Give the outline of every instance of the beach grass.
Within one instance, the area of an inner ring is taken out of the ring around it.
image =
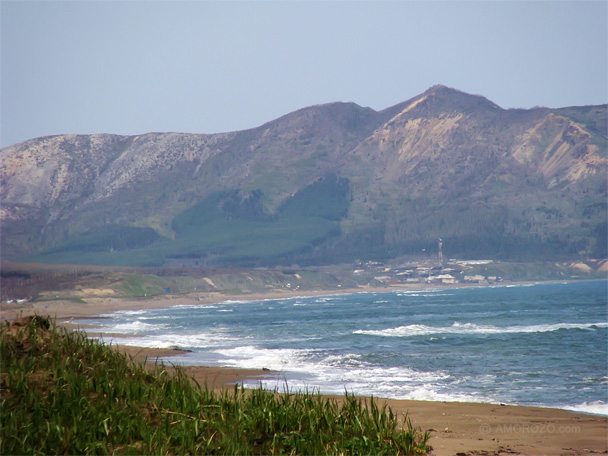
[[[218,392],[199,385],[177,368],[172,374],[162,365],[148,366],[136,363],[125,355],[97,340],[87,338],[84,333],[58,329],[51,320],[36,316],[3,324],[0,336],[0,454],[343,454],[426,454],[431,448],[427,445],[430,435],[415,428],[407,417],[402,420],[386,406],[347,394],[339,401],[313,392],[281,393],[260,389],[244,390],[237,386],[231,391]]]

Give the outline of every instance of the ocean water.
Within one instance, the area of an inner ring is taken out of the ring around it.
[[[197,364],[274,370],[262,382],[266,388],[306,389],[341,394],[346,390],[355,394],[400,399],[483,402],[554,407],[608,415],[608,344],[607,281],[567,283],[487,287],[427,289],[420,291],[345,294],[256,301],[236,301],[210,305],[190,305],[161,309],[116,312],[92,321],[106,332],[131,335],[114,339],[117,343],[151,347],[176,347],[193,352],[165,360],[175,364]],[[245,385],[258,386],[260,379]]]

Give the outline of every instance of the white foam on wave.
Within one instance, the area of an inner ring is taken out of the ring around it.
[[[117,311],[116,314],[121,315],[142,315],[147,313],[149,311],[145,310],[124,310],[120,311]]]
[[[388,293],[397,293],[401,295],[430,295],[447,292],[446,288],[431,287],[431,288],[416,289],[406,290],[396,290]]]
[[[324,392],[340,394],[346,390],[361,395],[371,395],[390,398],[406,398],[430,400],[473,401],[473,397],[454,394],[447,394],[436,392],[442,389],[441,383],[451,381],[451,376],[444,372],[424,372],[405,367],[376,367],[362,360],[362,355],[354,353],[328,355],[318,359],[320,354],[317,350],[294,349],[268,349],[251,345],[213,351],[225,357],[219,363],[233,367],[259,369],[265,367],[278,373],[262,381],[264,387],[270,389],[280,388],[286,380],[290,390],[307,389],[319,389]],[[257,379],[254,384],[260,384]]]
[[[423,385],[412,389],[399,397],[395,397],[395,399],[411,400],[430,401],[457,402],[471,402],[478,403],[499,402],[492,398],[481,395],[454,393],[448,393],[440,392],[433,388],[425,385]]]
[[[338,355],[329,355],[317,360],[311,359],[319,354],[317,350],[307,349],[286,349],[282,348],[274,349],[262,348],[251,345],[217,350],[213,351],[227,358],[221,361],[234,367],[247,368],[266,368],[277,371],[290,371],[310,374],[325,384],[330,383],[340,384],[347,383],[360,383],[370,386],[384,383],[392,387],[397,383],[406,383],[433,382],[448,379],[449,375],[442,372],[421,372],[405,367],[374,367],[362,361],[360,354],[351,353]]]
[[[454,293],[441,292],[441,290],[411,290],[413,291],[395,292],[397,296],[402,297],[435,297],[454,296]]]
[[[152,324],[140,321],[141,320],[136,320],[129,323],[121,323],[113,325],[106,326],[104,330],[111,333],[131,333],[155,331],[168,328],[166,324]]]
[[[361,364],[360,360],[363,356],[361,354],[353,353],[347,353],[349,354],[333,355],[329,355],[325,357],[323,361],[325,364],[338,366],[347,365],[357,365]]]
[[[169,308],[166,310],[181,309],[214,309],[218,308],[218,305],[208,304],[185,304],[183,305],[176,305]]]
[[[227,358],[222,361],[234,367],[259,369],[261,367],[277,371],[287,370],[303,372],[314,372],[316,365],[306,361],[313,350],[295,349],[269,349],[252,346],[238,346],[240,347],[221,349],[214,351]]]
[[[436,382],[447,376],[441,373],[419,372],[406,368],[382,369],[324,369],[318,364],[316,374],[306,378],[290,376],[287,370],[280,376],[262,381],[264,387],[270,389],[279,388],[286,383],[291,391],[304,390],[318,390],[326,394],[341,394],[347,391],[357,395],[371,396],[395,399],[401,399],[460,402],[495,402],[493,398],[480,395],[478,396],[453,392],[445,393],[445,388]],[[259,379],[254,383],[259,384]]]
[[[399,384],[406,384],[434,382],[450,379],[449,375],[442,371],[428,372],[420,371],[407,367],[383,367],[375,366],[363,360],[363,356],[356,353],[346,353],[348,354],[332,355],[326,356],[316,364],[317,368],[316,372],[319,378],[333,382],[341,382],[358,383],[373,386],[383,385],[393,388]]]
[[[517,326],[499,327],[491,325],[478,325],[471,323],[460,323],[456,322],[452,325],[447,327],[435,327],[419,324],[415,324],[380,330],[357,330],[352,333],[356,334],[389,337],[406,337],[426,335],[447,334],[498,334],[521,333],[539,333],[555,331],[563,329],[578,329],[589,330],[608,327],[608,323],[604,322],[588,323],[569,323],[547,324],[524,326]]]
[[[327,359],[313,366],[317,370],[311,371],[301,369],[307,376],[289,375],[293,371],[287,366],[280,371],[280,375],[270,376],[262,381],[258,380],[250,382],[249,386],[256,387],[261,383],[267,389],[280,389],[287,385],[290,391],[316,390],[326,394],[343,394],[345,390],[353,394],[365,396],[371,396],[394,399],[459,402],[499,402],[496,398],[480,393],[473,393],[469,394],[450,390],[455,379],[445,372],[424,372],[405,367],[383,368],[374,368],[361,363],[361,367],[340,367],[330,366],[326,364]]]
[[[450,378],[448,374],[441,372],[430,372],[418,371],[407,367],[375,368],[363,365],[359,368],[325,369],[318,375],[321,379],[333,382],[345,383],[362,385],[379,390],[386,389],[390,390],[404,387],[409,388],[413,386],[446,380]]]
[[[601,401],[597,401],[593,402],[586,402],[581,404],[575,405],[570,405],[559,407],[564,409],[573,411],[586,413],[600,415],[604,415],[608,416],[608,403]]]
[[[346,391],[356,395],[380,397],[391,399],[458,402],[499,402],[496,398],[480,393],[467,393],[452,391],[450,386],[455,380],[445,372],[424,372],[405,367],[383,368],[374,368],[364,363],[359,367],[347,367],[341,361],[342,367],[336,367],[334,363],[335,359],[329,357],[321,362],[307,366],[304,362],[296,369],[287,364],[284,369],[278,370],[278,374],[273,374],[262,380],[257,379],[244,383],[250,387],[257,387],[261,383],[263,387],[272,390],[279,390],[287,388],[291,391],[319,391],[325,394],[342,394]],[[305,375],[292,374],[298,371]],[[254,365],[250,367],[260,367]]]
[[[125,317],[123,316],[143,315],[149,312],[147,311],[149,310],[121,310],[110,313],[100,314],[99,317],[106,318],[116,318],[114,319]]]
[[[152,337],[101,337],[97,339],[102,339],[105,344],[113,345],[142,347],[147,348],[174,348],[170,345],[165,345],[161,343],[157,343]]]
[[[286,371],[315,374],[321,370],[323,366],[317,362],[311,361],[311,357],[316,353],[316,350],[308,349],[277,348],[275,349],[258,347],[252,345],[229,348],[224,348],[214,351],[226,358],[221,361],[233,367],[246,368],[266,368],[277,371]],[[335,360],[341,359],[344,357],[335,357]],[[359,355],[352,355],[355,357]]]
[[[225,346],[227,344],[234,342],[234,338],[224,335],[220,332],[212,332],[208,333],[186,334],[167,334],[153,335],[142,337],[115,337],[110,340],[120,345],[139,346],[149,348],[170,348],[193,349],[201,349]]]
[[[601,377],[586,377],[581,379],[584,383],[595,384],[595,383],[608,384],[608,376],[605,376]]]
[[[184,318],[178,315],[151,315],[149,316],[142,316],[138,317],[139,320],[143,320],[147,321],[152,320],[177,320],[182,318]]]

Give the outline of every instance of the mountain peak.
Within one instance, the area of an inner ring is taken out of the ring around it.
[[[423,93],[423,95],[426,94],[433,92],[445,90],[450,90],[459,92],[461,92],[457,90],[446,86],[442,84],[436,84],[432,86]]]
[[[474,110],[486,108],[501,109],[498,105],[487,99],[485,96],[470,94],[466,92],[439,84],[431,87],[420,96],[434,97],[439,103],[456,108],[466,110]]]
[[[386,116],[387,121],[391,122],[398,119],[410,118],[411,116],[428,118],[435,117],[446,114],[459,115],[480,114],[484,115],[489,111],[502,111],[501,107],[482,96],[474,95],[440,84],[431,87],[421,94],[406,101],[381,111],[382,115]]]
[[[187,257],[201,264],[267,264],[298,261],[337,262],[366,255],[370,258],[419,252],[440,236],[449,255],[505,257],[606,255],[606,107],[562,108],[558,110],[504,110],[485,98],[437,84],[414,98],[379,112],[353,103],[330,103],[301,109],[247,131],[206,135],[158,133],[140,136],[84,135],[33,139],[4,149],[0,155],[0,193],[3,258],[56,262],[98,262],[110,264],[172,265]]]

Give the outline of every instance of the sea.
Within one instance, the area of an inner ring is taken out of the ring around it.
[[[210,305],[184,305],[158,309],[117,311],[82,323],[99,325],[103,332],[115,334],[104,342],[150,347],[177,348],[191,351],[185,354],[168,358],[164,362],[175,364],[220,366],[271,370],[266,377],[245,382],[245,386],[291,391],[304,390],[332,394],[348,393],[386,398],[438,401],[477,402],[552,407],[608,416],[608,281],[596,281],[391,291],[229,302]]]

